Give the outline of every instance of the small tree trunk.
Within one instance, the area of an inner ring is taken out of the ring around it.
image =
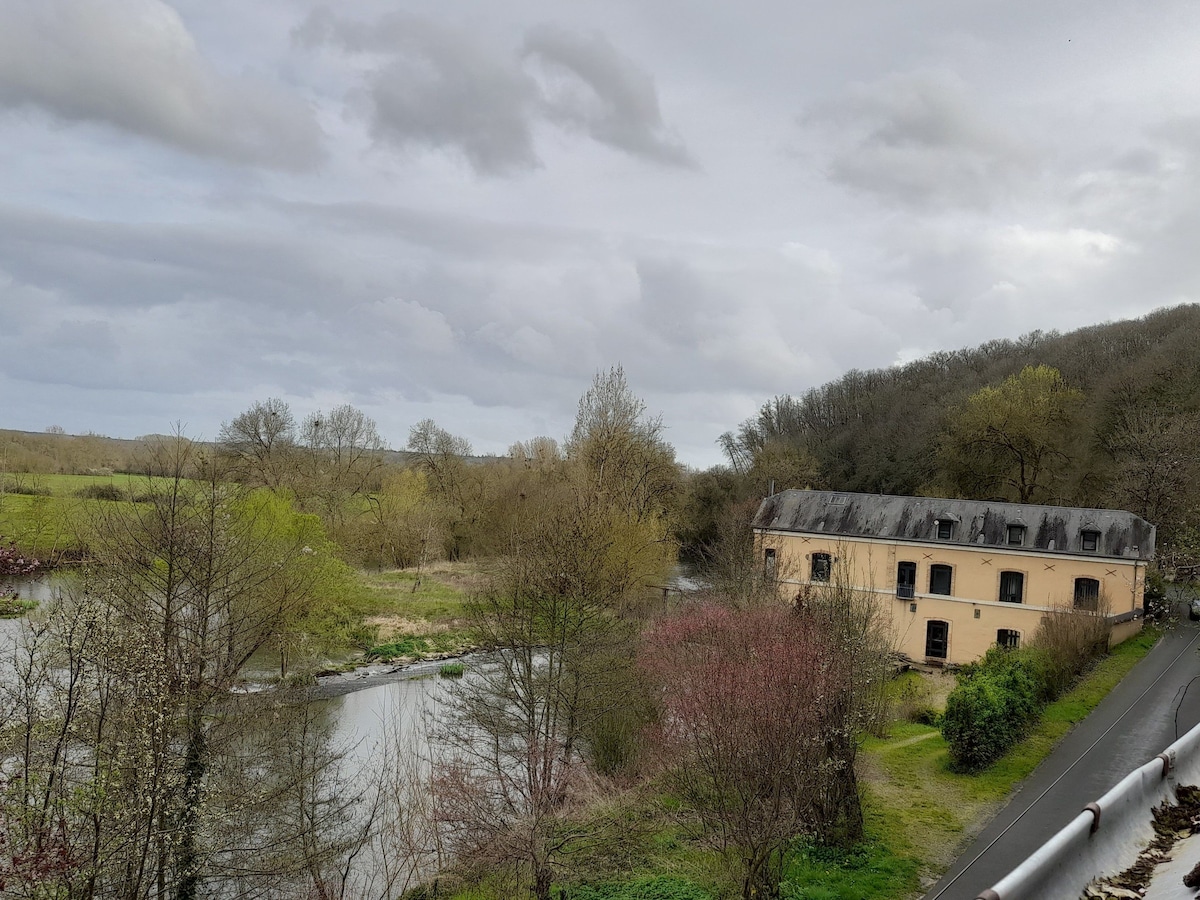
[[[189,731],[184,774],[184,796],[178,849],[176,855],[179,881],[177,895],[178,900],[196,900],[200,881],[199,853],[198,848],[199,813],[203,798],[203,782],[207,766],[207,742],[203,729],[203,719],[200,707],[196,704],[189,716]]]
[[[549,866],[542,862],[535,862],[534,867],[534,877],[533,892],[537,900],[550,900],[553,881],[553,873]]]

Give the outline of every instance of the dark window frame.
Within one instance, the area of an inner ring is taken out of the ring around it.
[[[935,524],[935,532],[937,540],[952,540],[954,524],[953,520],[938,520]]]
[[[815,552],[811,554],[810,575],[810,583],[817,583],[826,584],[830,582],[832,572],[833,558],[831,554],[826,552]]]
[[[1100,585],[1099,579],[1081,576],[1074,579],[1073,608],[1090,611],[1097,611],[1099,607]]]
[[[1025,525],[1015,524],[1009,524],[1006,529],[1006,545],[1013,546],[1023,546],[1025,541],[1026,529]]]
[[[953,566],[942,564],[933,564],[930,566],[929,579],[929,594],[941,596],[953,596]],[[946,581],[945,586],[946,590],[938,590],[934,588],[942,586],[935,583],[935,578],[939,578],[939,576],[944,576]]]
[[[998,596],[999,602],[1023,604],[1024,596],[1024,573],[1013,570],[1005,570],[1000,572],[999,591]],[[1012,588],[1015,582],[1015,590]]]
[[[1080,546],[1082,551],[1087,552],[1097,552],[1099,548],[1100,532],[1089,529],[1085,529],[1080,532]]]
[[[776,576],[777,552],[775,548],[764,548],[764,578],[768,581],[774,581]]]
[[[917,568],[917,562],[901,560],[897,564],[896,589],[896,596],[901,599],[913,599],[915,595]],[[905,573],[909,573],[911,577],[906,580],[901,577]]]
[[[997,630],[997,645],[1009,649],[1017,649],[1020,644],[1020,632],[1014,629],[1009,629],[1003,628]]]
[[[943,620],[928,620],[926,626],[926,636],[925,655],[926,659],[934,659],[947,660],[949,655],[949,640],[950,622]],[[938,630],[942,632],[940,640],[943,653],[939,654],[930,651],[937,648],[932,633],[936,626],[942,626]]]

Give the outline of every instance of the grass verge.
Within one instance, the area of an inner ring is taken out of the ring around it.
[[[874,900],[912,896],[949,866],[962,844],[984,826],[1018,782],[1026,778],[1072,728],[1083,720],[1153,646],[1161,632],[1151,627],[1117,647],[1091,670],[1072,690],[1045,709],[1040,720],[1020,742],[988,769],[973,775],[953,773],[949,770],[947,745],[935,727],[917,724],[896,725],[885,739],[868,739],[862,753],[868,838],[886,855],[913,864],[907,886],[901,878],[881,891],[827,895]],[[865,888],[874,877],[869,866],[861,881]],[[825,897],[821,894],[804,894],[796,896]]]

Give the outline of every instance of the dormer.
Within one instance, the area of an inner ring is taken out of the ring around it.
[[[1009,546],[1024,546],[1026,537],[1027,530],[1025,524],[1020,520],[1009,521],[1006,525],[1005,538],[1005,544]]]
[[[956,529],[960,521],[958,517],[952,514],[944,513],[934,520],[934,532],[933,536],[938,540],[949,541],[954,539]]]

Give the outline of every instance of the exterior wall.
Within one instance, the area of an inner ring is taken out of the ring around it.
[[[1143,618],[1139,618],[1120,623],[1113,626],[1109,638],[1109,645],[1110,649],[1128,639],[1141,631],[1143,626]]]
[[[832,581],[873,595],[890,625],[895,649],[915,661],[925,661],[928,622],[936,621],[948,623],[946,663],[959,664],[975,660],[996,642],[999,629],[1016,630],[1022,643],[1031,638],[1048,609],[1073,606],[1076,577],[1099,581],[1101,602],[1110,616],[1132,618],[1143,604],[1145,561],[1138,559],[1119,559],[1073,554],[925,542],[904,542],[814,534],[768,531],[759,533],[760,559],[769,550],[775,550],[775,574],[782,591],[800,593],[812,580],[812,556],[817,553],[828,553],[833,565]],[[999,601],[1001,572],[1020,572],[1024,577],[1021,603]],[[916,585],[912,598],[897,597],[897,569],[901,561],[916,563]],[[935,564],[952,567],[951,595],[930,594],[930,571]],[[1114,628],[1113,644],[1141,630],[1139,617]]]

